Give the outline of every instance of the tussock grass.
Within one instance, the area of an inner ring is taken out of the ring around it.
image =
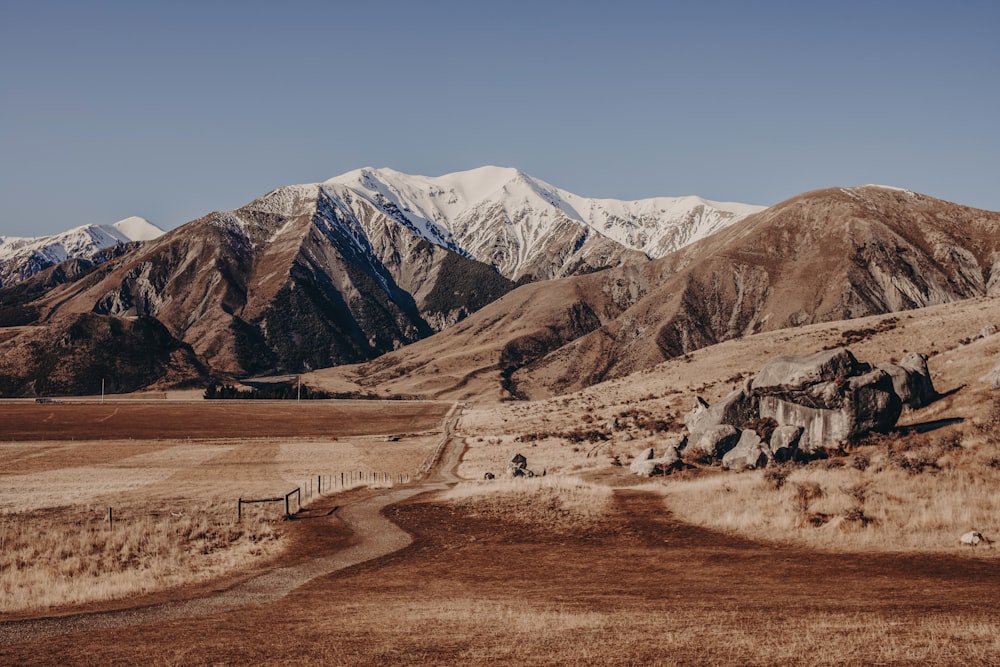
[[[368,644],[365,659],[373,663],[441,664],[445,660],[428,645],[430,636],[437,645],[458,646],[446,661],[451,663],[540,665],[561,664],[633,665],[638,664],[795,665],[950,664],[993,664],[1000,653],[1000,636],[995,623],[979,616],[927,615],[902,623],[890,616],[875,614],[811,612],[806,619],[795,615],[764,619],[748,617],[744,611],[722,610],[710,606],[661,612],[615,607],[599,611],[560,606],[540,600],[488,601],[460,597],[427,601],[384,600],[365,607],[347,604],[339,621],[346,635],[369,638],[383,626],[385,617],[394,619],[392,639]],[[339,664],[359,664],[357,660],[341,660]]]
[[[584,525],[588,525],[605,517],[610,505],[613,493],[609,487],[589,483],[572,476],[550,475],[542,477],[505,479],[461,483],[441,495],[443,499],[469,510],[476,516],[501,519],[556,532],[571,531]]]
[[[804,466],[670,481],[663,487],[669,508],[685,521],[758,539],[798,542],[825,549],[889,551],[956,551],[959,535],[975,529],[994,539],[1000,538],[1000,469],[983,459],[982,447],[963,446],[961,437],[931,438],[921,437],[880,443],[862,448],[848,456]],[[1000,549],[979,548],[977,554],[1000,558]]]
[[[48,607],[112,600],[202,581],[230,572],[256,559],[273,554],[280,548],[281,533],[273,516],[252,512],[237,524],[233,504],[219,502],[169,511],[135,505],[115,508],[113,525],[107,521],[107,509],[62,509],[0,514],[0,613],[25,612]]]

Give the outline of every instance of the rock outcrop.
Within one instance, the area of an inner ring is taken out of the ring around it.
[[[535,473],[527,467],[527,458],[518,452],[507,465],[507,475],[512,478],[525,477],[534,477]]]
[[[645,449],[637,455],[630,465],[630,472],[639,476],[648,477],[667,474],[680,468],[683,464],[680,450],[674,445],[668,445],[661,457],[655,459],[655,451],[652,447]]]
[[[783,462],[862,437],[871,432],[886,432],[894,426],[904,407],[919,408],[938,397],[933,385],[924,355],[910,354],[899,364],[889,364],[877,367],[859,361],[844,347],[809,355],[778,357],[768,362],[755,377],[713,406],[698,398],[695,408],[684,417],[690,435],[682,454],[689,460],[705,462],[719,460],[726,469],[744,469],[761,467],[772,461]]]
[[[938,396],[938,392],[934,389],[927,363],[927,356],[920,353],[910,353],[898,364],[879,364],[878,368],[888,373],[892,380],[894,391],[901,400],[904,406],[911,409],[918,409],[934,401]]]
[[[722,466],[728,470],[736,470],[753,469],[765,466],[770,458],[772,453],[767,445],[754,430],[741,430],[738,443],[722,457]]]

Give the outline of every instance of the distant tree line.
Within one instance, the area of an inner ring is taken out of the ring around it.
[[[242,388],[229,384],[211,383],[204,392],[204,399],[240,399],[295,400],[299,398],[304,400],[317,399],[327,399],[334,398],[334,394],[304,386],[299,387],[287,384],[278,384],[268,385],[257,388]]]

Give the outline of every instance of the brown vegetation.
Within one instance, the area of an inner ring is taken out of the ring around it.
[[[159,401],[147,403],[68,404],[0,403],[0,545],[0,615],[126,598],[214,579],[260,565],[285,547],[282,504],[244,506],[243,521],[236,523],[236,498],[273,498],[300,486],[304,502],[315,496],[317,475],[327,475],[327,493],[357,486],[356,473],[414,474],[439,441],[447,404],[390,402],[262,402],[186,403]]]
[[[276,602],[198,618],[174,620],[127,628],[128,642],[121,642],[122,627],[95,627],[84,633],[0,646],[0,660],[21,664],[133,664],[138,660],[162,664],[394,664],[650,664],[831,665],[955,663],[989,664],[1000,658],[1000,628],[987,591],[1000,583],[991,564],[960,558],[825,554],[746,541],[679,523],[663,510],[658,495],[643,491],[618,491],[600,515],[570,511],[572,531],[548,529],[563,524],[565,507],[547,505],[548,489],[514,492],[503,486],[497,497],[476,493],[444,501],[428,501],[394,507],[388,515],[416,537],[412,545],[392,556],[316,580]],[[534,522],[527,522],[503,506],[526,508]]]

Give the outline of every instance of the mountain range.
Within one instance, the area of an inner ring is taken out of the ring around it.
[[[111,375],[112,390],[128,390],[156,382],[203,381],[208,374],[227,377],[269,372],[292,372],[368,360],[441,331],[522,284],[638,264],[741,219],[761,207],[709,202],[694,197],[652,199],[633,202],[581,198],[512,169],[487,167],[436,178],[410,176],[389,170],[363,169],[320,183],[279,188],[235,211],[215,212],[116,256],[64,261],[0,292],[0,324],[4,325],[4,352],[0,357],[0,390],[6,394],[91,392],[98,376]],[[122,343],[117,336],[132,336],[140,374],[98,351]]]
[[[320,183],[279,188],[236,210],[212,213],[144,243],[113,246],[97,258],[70,258],[0,291],[0,393],[7,396],[94,392],[105,379],[110,391],[320,369],[309,380],[336,390],[448,397],[532,398],[562,393],[635,372],[712,344],[761,332],[942,304],[1000,291],[1000,215],[885,186],[834,188],[806,193],[769,208],[710,202],[694,197],[619,201],[581,198],[512,169],[485,167],[440,177],[411,176],[385,169],[361,169]]]
[[[38,237],[20,237],[0,236],[0,287],[7,287],[22,281],[43,270],[69,259],[99,259],[105,251],[120,246],[153,240],[165,233],[158,227],[141,217],[130,217],[109,225],[85,225],[58,234]]]
[[[310,381],[341,391],[372,391],[444,397],[538,398],[577,390],[601,381],[624,376],[717,343],[762,332],[921,308],[1000,293],[1000,213],[974,209],[897,188],[865,186],[812,191],[775,205],[661,259],[577,277],[523,286],[443,333],[361,365],[318,371]]]

